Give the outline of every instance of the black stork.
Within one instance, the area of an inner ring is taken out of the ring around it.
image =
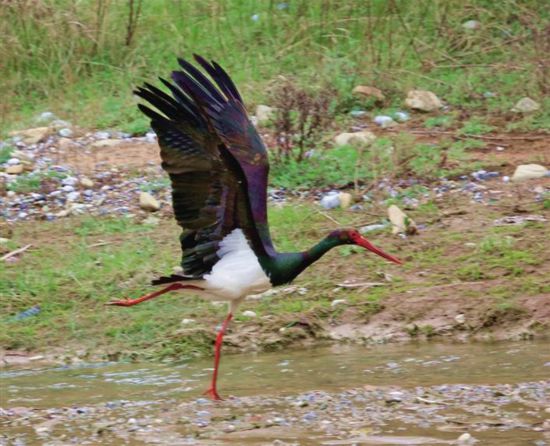
[[[215,400],[220,400],[216,384],[223,336],[237,308],[246,296],[266,291],[270,288],[291,282],[306,268],[335,246],[353,243],[399,265],[401,261],[377,248],[353,229],[335,229],[312,248],[304,252],[282,253],[276,251],[270,236],[267,215],[267,187],[269,166],[266,148],[247,115],[243,100],[229,76],[215,61],[209,62],[195,54],[194,59],[204,71],[182,59],[177,60],[182,69],[171,74],[174,84],[160,78],[172,96],[147,83],[134,92],[154,107],[156,111],[140,103],[139,109],[151,119],[151,125],[158,137],[163,168],[169,175],[172,187],[173,208],[176,220],[183,229],[181,240],[183,275],[173,275],[153,280],[152,285],[169,285],[162,289],[135,299],[112,301],[110,305],[131,306],[175,290],[188,289],[209,300],[229,302],[229,311],[216,337],[214,368],[211,386],[205,393]]]

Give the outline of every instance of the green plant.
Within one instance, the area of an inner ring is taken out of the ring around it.
[[[446,129],[452,126],[454,121],[454,117],[449,115],[444,115],[442,116],[436,116],[427,118],[424,123],[424,126],[429,129],[433,128],[438,127]]]
[[[490,132],[495,130],[495,127],[484,123],[480,117],[474,117],[465,122],[462,127],[459,131],[460,134],[465,135],[482,135]]]
[[[14,149],[10,146],[2,146],[4,147],[0,147],[0,164],[2,164],[8,161],[11,157],[11,155]]]

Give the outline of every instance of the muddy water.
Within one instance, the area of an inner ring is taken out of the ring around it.
[[[201,392],[207,388],[211,372],[210,361],[193,361],[176,364],[123,364],[101,363],[27,369],[14,368],[1,370],[0,445],[77,444],[259,444],[339,445],[364,444],[455,444],[461,434],[463,442],[470,435],[485,445],[550,445],[550,344],[538,342],[511,344],[457,344],[385,345],[373,347],[343,346],[268,354],[227,356],[222,359],[220,391],[227,401],[215,404],[201,397]]]

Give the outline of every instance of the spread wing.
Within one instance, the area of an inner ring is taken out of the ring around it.
[[[275,254],[269,232],[267,218],[267,186],[269,167],[267,151],[254,126],[249,119],[241,97],[229,75],[215,62],[210,63],[195,54],[195,59],[210,76],[216,84],[218,88],[197,68],[183,59],[178,60],[183,71],[172,72],[172,79],[191,97],[202,111],[212,129],[223,143],[222,151],[228,152],[228,164],[233,164],[233,168],[244,184],[254,226],[256,230],[256,237],[251,240],[257,253],[270,256]]]
[[[258,135],[248,119],[240,96],[231,80],[217,65],[207,65],[214,71],[217,88],[197,69],[184,61],[179,61],[187,73],[175,72],[172,76],[178,86],[161,79],[162,83],[171,91],[170,95],[148,83],[134,92],[150,103],[156,111],[140,103],[139,109],[150,118],[152,127],[158,136],[163,168],[171,177],[174,216],[183,230],[181,237],[182,265],[185,276],[198,277],[210,272],[213,266],[219,259],[217,253],[220,241],[235,228],[242,228],[254,248],[265,254],[272,246],[267,229],[266,206],[265,200],[268,168],[267,155]],[[263,211],[264,218],[256,223],[254,209]],[[254,133],[239,134],[246,124],[250,126]],[[247,148],[247,142],[257,137],[252,148]],[[250,194],[252,185],[257,192]]]

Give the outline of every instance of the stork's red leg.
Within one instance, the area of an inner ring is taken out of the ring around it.
[[[115,301],[108,302],[107,305],[124,306],[132,306],[153,298],[157,297],[168,292],[173,291],[184,288],[202,290],[202,288],[195,286],[186,284],[178,283],[174,283],[159,291],[145,295],[141,297],[134,299],[126,299]]]
[[[211,386],[204,394],[210,396],[214,400],[220,400],[222,399],[217,392],[217,378],[219,365],[221,354],[221,348],[225,332],[233,316],[232,313],[229,313],[223,323],[222,326],[217,335],[215,343],[215,350],[214,369]]]

